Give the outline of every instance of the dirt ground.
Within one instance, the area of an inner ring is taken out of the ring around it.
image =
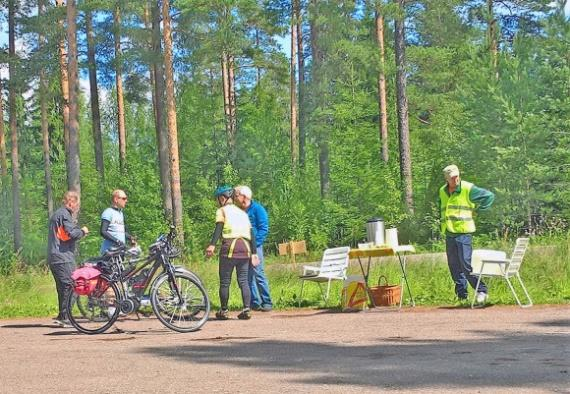
[[[166,330],[155,318],[128,318],[117,323],[118,331],[92,336],[79,334],[73,329],[57,328],[47,319],[0,320],[0,393],[29,392],[196,392],[200,393],[259,392],[299,393],[314,392],[352,393],[381,392],[411,392],[570,393],[570,305],[562,306],[536,306],[528,309],[495,306],[481,309],[408,307],[401,310],[382,308],[356,313],[334,313],[322,310],[258,313],[249,321],[230,320],[226,321],[210,321],[198,332],[185,335]]]

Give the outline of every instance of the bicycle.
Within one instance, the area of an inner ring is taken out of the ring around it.
[[[180,332],[192,332],[201,328],[209,319],[210,305],[209,298],[200,278],[194,273],[181,267],[174,266],[170,260],[180,256],[180,252],[173,244],[174,228],[172,226],[169,234],[159,236],[154,244],[149,246],[149,254],[144,259],[131,255],[125,247],[116,248],[108,251],[91,263],[102,273],[93,280],[93,289],[86,294],[78,294],[74,291],[70,292],[67,301],[70,322],[78,331],[88,334],[103,333],[117,321],[121,313],[126,315],[138,311],[141,306],[147,306],[149,302],[155,315],[167,328]],[[148,293],[149,299],[145,298]]]

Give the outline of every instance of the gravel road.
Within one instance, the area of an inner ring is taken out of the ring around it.
[[[49,319],[0,320],[0,393],[27,392],[79,392],[83,393],[118,392],[156,392],[239,393],[260,392],[283,393],[451,392],[456,393],[570,393],[570,305],[560,306],[537,306],[527,309],[510,306],[495,306],[481,309],[408,307],[400,311],[382,308],[356,313],[335,313],[324,310],[299,310],[282,312],[256,313],[250,321],[233,320],[225,321],[210,320],[200,332],[179,335],[166,329],[154,318],[128,318],[117,323],[115,331],[106,334],[90,336],[53,326]]]

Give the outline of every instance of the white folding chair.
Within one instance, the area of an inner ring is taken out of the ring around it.
[[[299,299],[299,306],[301,304],[305,281],[310,281],[318,283],[321,295],[326,304],[328,301],[331,281],[336,280],[345,280],[349,259],[349,247],[340,247],[336,248],[325,249],[320,267],[312,266],[303,266],[303,274],[299,278],[302,282],[301,293]],[[326,293],[324,293],[320,284],[327,281],[327,288]]]
[[[478,289],[482,277],[499,277],[505,279],[519,306],[524,307],[529,307],[533,305],[527,290],[520,276],[519,272],[522,262],[524,256],[529,243],[529,238],[518,238],[514,249],[510,259],[506,259],[506,253],[500,251],[488,250],[474,250],[472,260],[473,272],[472,274],[478,277],[476,289]],[[529,303],[522,305],[510,280],[511,277],[516,277],[520,284]],[[471,307],[474,307],[476,296],[475,290],[472,301]]]

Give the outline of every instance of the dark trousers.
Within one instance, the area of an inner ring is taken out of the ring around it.
[[[475,289],[477,282],[477,278],[472,275],[472,268],[471,264],[472,252],[472,235],[466,234],[453,237],[446,236],[446,248],[448,264],[451,276],[455,284],[455,292],[458,298],[462,299],[466,299],[468,295],[467,282]],[[479,288],[475,291],[487,293],[487,288],[484,282],[480,281]]]
[[[241,292],[243,304],[244,308],[249,308],[251,300],[251,296],[249,286],[248,278],[250,259],[235,259],[220,257],[219,271],[220,285],[219,294],[221,305],[221,309],[228,309],[229,291],[233,270],[235,268],[237,275],[237,279]]]
[[[75,262],[58,262],[56,263],[50,263],[49,266],[55,281],[58,298],[59,310],[58,319],[68,319],[68,314],[66,301],[68,293],[72,291],[73,283],[71,276],[75,268]]]

